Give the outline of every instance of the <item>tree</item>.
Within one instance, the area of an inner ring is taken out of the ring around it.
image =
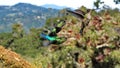
[[[23,36],[24,32],[22,24],[18,23],[16,23],[12,25],[12,29],[13,37],[18,38],[24,37]]]
[[[120,4],[120,0],[115,0],[113,1],[117,4]]]
[[[98,0],[97,0],[94,2],[94,7],[95,5],[96,9],[99,9],[100,7],[100,5],[104,4],[105,6],[104,1]],[[114,0],[112,1],[116,3],[114,4],[120,4],[120,0]],[[103,5],[103,7],[104,7],[104,6]]]
[[[100,5],[104,3],[104,2],[101,1],[101,0],[96,0],[94,3],[94,7],[95,5],[96,9],[99,9]]]

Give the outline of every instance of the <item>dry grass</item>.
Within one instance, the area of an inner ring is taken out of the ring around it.
[[[6,49],[4,47],[0,46],[0,68],[33,68],[30,63],[25,60],[22,58],[21,57],[21,56],[16,53]]]

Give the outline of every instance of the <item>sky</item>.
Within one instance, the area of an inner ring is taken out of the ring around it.
[[[50,4],[54,4],[60,6],[65,6],[74,8],[78,8],[83,5],[89,8],[93,8],[93,2],[96,0],[0,0],[0,5],[12,5],[16,4],[20,2],[25,3],[30,3],[34,5],[41,6],[39,5]],[[101,0],[105,2],[105,4],[109,5],[111,8],[116,8],[116,7],[120,8],[120,4],[118,5],[114,5],[116,4],[112,1],[114,0]]]

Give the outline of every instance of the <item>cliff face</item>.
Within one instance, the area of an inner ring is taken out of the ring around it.
[[[0,68],[32,68],[31,64],[22,58],[21,57],[21,56],[14,52],[6,49],[4,47],[0,46]]]

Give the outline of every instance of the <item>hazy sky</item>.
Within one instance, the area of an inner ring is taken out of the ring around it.
[[[96,0],[0,0],[0,5],[13,5],[20,2],[27,3],[29,3],[40,6],[40,5],[47,4],[53,4],[61,6],[65,6],[75,8],[81,7],[79,6],[83,5],[89,8],[93,8],[93,2]],[[113,8],[118,7],[120,8],[120,3],[119,5],[115,5],[113,2],[113,0],[101,0],[105,2],[105,4],[106,4]]]

